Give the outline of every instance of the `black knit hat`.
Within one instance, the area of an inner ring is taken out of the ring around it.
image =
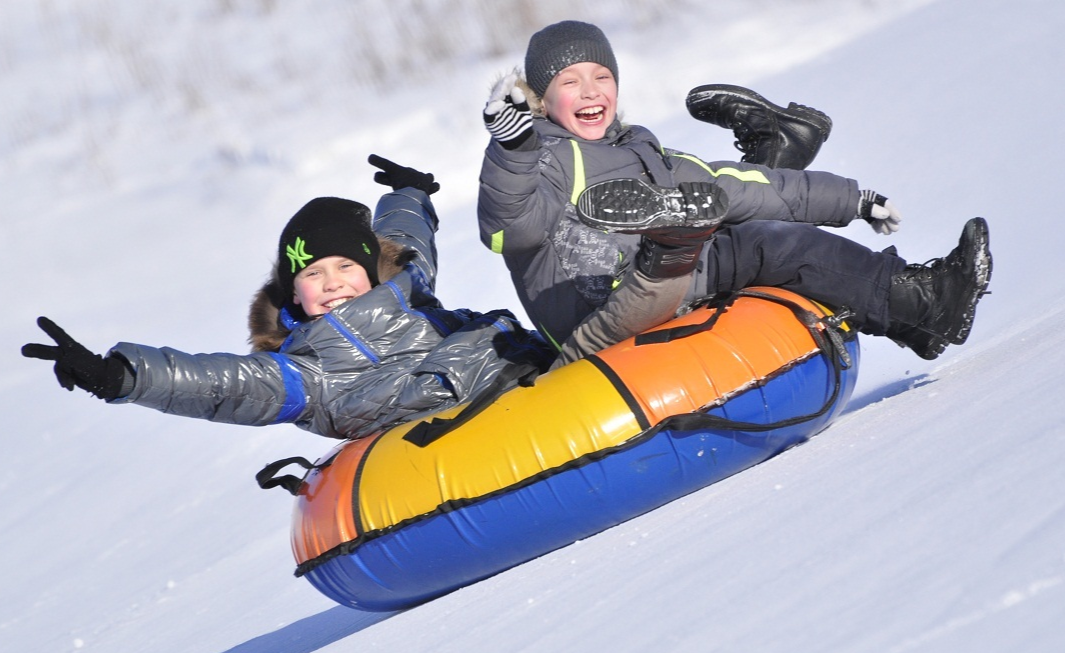
[[[380,245],[371,227],[371,210],[361,203],[333,197],[321,197],[312,200],[305,205],[289,220],[280,237],[277,273],[284,297],[291,298],[296,274],[313,262],[329,256],[341,256],[353,260],[364,268],[373,287],[379,283],[377,262],[380,252]]]
[[[597,63],[609,69],[617,82],[618,78],[618,68],[612,48],[604,33],[595,25],[577,21],[564,21],[547,26],[533,35],[530,39],[525,58],[525,75],[530,88],[542,97],[553,78],[566,67],[577,63],[590,62]]]

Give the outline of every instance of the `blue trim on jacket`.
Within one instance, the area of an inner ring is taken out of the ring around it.
[[[286,356],[272,352],[268,354],[276,361],[279,366],[285,390],[284,402],[281,410],[273,423],[275,424],[293,422],[300,416],[306,406],[302,375],[297,366]]]
[[[322,318],[331,324],[337,332],[352,344],[358,351],[375,365],[379,365],[381,361],[380,357],[360,338],[354,333],[334,315],[331,313],[326,313]]]

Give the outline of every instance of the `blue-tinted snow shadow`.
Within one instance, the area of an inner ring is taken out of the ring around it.
[[[367,612],[338,606],[317,614],[300,620],[270,633],[261,635],[230,649],[224,653],[311,653],[400,613],[398,612]]]
[[[843,414],[854,412],[885,399],[899,395],[916,388],[936,382],[937,379],[926,374],[923,374],[912,378],[899,380],[874,389],[858,397],[852,397],[845,408]]]

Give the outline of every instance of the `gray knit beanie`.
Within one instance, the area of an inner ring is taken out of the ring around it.
[[[525,57],[525,75],[530,88],[542,97],[553,78],[566,67],[577,63],[590,62],[597,63],[609,69],[618,81],[618,68],[612,48],[604,33],[595,25],[577,21],[562,21],[546,27],[533,35],[530,40]]]

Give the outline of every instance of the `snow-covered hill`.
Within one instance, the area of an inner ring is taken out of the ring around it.
[[[528,32],[509,47],[470,27],[496,20],[479,14],[460,19],[472,52],[442,55],[440,41],[404,26],[382,3],[323,0],[298,6],[264,0],[133,3],[22,0],[5,7],[0,36],[0,215],[11,299],[0,333],[0,404],[3,414],[0,526],[0,650],[141,652],[506,651],[1057,652],[1065,647],[1065,408],[1058,397],[1065,374],[1065,277],[1058,268],[1064,243],[1052,177],[1065,168],[1063,8],[1055,0],[757,1],[626,3],[626,17],[582,5],[582,16],[605,27],[619,56],[624,117],[652,128],[666,144],[714,158],[736,157],[728,136],[689,118],[682,102],[690,87],[714,81],[751,85],[776,102],[798,101],[828,111],[836,125],[815,166],[850,176],[894,199],[906,219],[890,240],[856,224],[844,233],[873,247],[893,245],[915,262],[949,252],[965,219],[980,214],[990,221],[996,272],[970,342],[929,364],[885,341],[865,338],[860,383],[847,413],[812,442],[664,508],[415,609],[393,614],[364,613],[336,606],[291,574],[288,495],[258,490],[252,477],[264,463],[289,455],[317,456],[332,443],[290,427],[255,429],[182,420],[61,391],[44,364],[18,356],[21,344],[42,339],[33,319],[46,314],[96,351],[123,339],[196,351],[244,351],[246,302],[268,272],[279,228],[307,198],[330,193],[372,202],[381,191],[365,158],[373,152],[438,174],[442,297],[451,306],[519,308],[501,262],[477,242],[475,226],[476,179],[486,138],[479,116],[492,77],[520,62]],[[372,32],[385,56],[370,61],[350,40]],[[453,12],[474,11],[485,2],[440,1]],[[372,66],[398,67],[383,78],[365,71]]]

